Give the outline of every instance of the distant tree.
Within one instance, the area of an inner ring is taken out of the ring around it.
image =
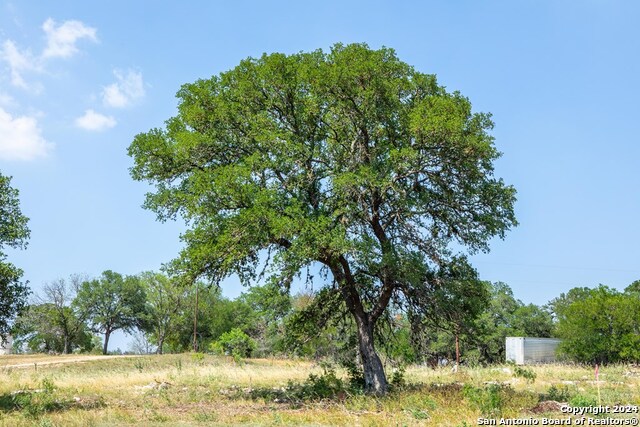
[[[640,361],[640,305],[633,286],[623,293],[603,285],[593,289],[583,288],[572,289],[569,293],[554,301],[553,305],[557,322],[557,336],[563,339],[560,345],[560,351],[573,360],[585,363],[599,363],[636,362]],[[575,297],[580,294],[580,298]]]
[[[59,279],[44,285],[43,290],[44,297],[39,298],[42,303],[49,304],[54,312],[51,320],[53,324],[58,330],[63,342],[63,353],[68,354],[72,352],[74,338],[80,338],[88,335],[87,330],[86,319],[83,314],[73,310],[71,306],[74,297],[82,282],[87,279],[79,275],[72,275],[68,283],[63,279]]]
[[[250,312],[253,317],[248,325],[247,331],[256,341],[256,351],[253,353],[265,355],[283,351],[283,337],[285,333],[284,324],[284,320],[292,309],[290,295],[280,287],[274,284],[267,284],[262,286],[253,286],[246,292],[242,293],[238,299],[240,303],[244,304],[250,308]]]
[[[209,286],[203,283],[198,283],[187,288],[187,292],[176,320],[165,340],[168,350],[177,352],[186,351],[193,348],[194,327],[194,317],[197,313],[197,322],[195,322],[197,347],[201,349],[206,349],[223,334],[234,328],[238,328],[247,332],[254,332],[256,316],[249,305],[239,299],[235,300],[230,300],[222,296],[219,288],[215,286]],[[197,307],[196,309],[196,286],[198,290]]]
[[[273,54],[242,61],[234,70],[181,87],[178,115],[167,121],[166,130],[155,129],[136,136],[128,151],[135,163],[131,171],[133,178],[154,183],[158,192],[149,195],[146,205],[165,220],[181,213],[192,227],[184,235],[186,246],[174,268],[192,278],[204,276],[217,281],[236,273],[244,283],[254,283],[261,264],[260,251],[269,251],[274,282],[287,286],[293,276],[316,262],[333,278],[322,283],[341,299],[354,323],[367,393],[384,394],[387,390],[386,374],[374,344],[377,326],[393,299],[413,304],[412,293],[424,285],[429,272],[451,261],[452,243],[471,252],[488,250],[489,239],[502,236],[516,222],[513,211],[515,190],[493,175],[493,161],[500,156],[488,131],[493,127],[489,114],[473,113],[469,100],[457,92],[449,93],[431,75],[423,74],[398,59],[392,49],[373,50],[363,44],[335,45],[328,54],[320,51],[289,55]]]
[[[461,340],[466,341],[477,332],[475,327],[477,318],[486,310],[490,303],[490,293],[491,285],[478,279],[476,271],[470,266],[465,258],[454,258],[450,263],[440,268],[437,272],[430,274],[426,281],[427,285],[415,291],[412,297],[421,303],[416,305],[425,308],[416,311],[410,304],[407,311],[407,317],[409,321],[412,340],[417,354],[427,355],[431,354],[430,360],[444,358],[459,362]]]
[[[478,318],[473,329],[472,340],[479,353],[479,361],[486,363],[504,362],[505,358],[505,340],[507,336],[551,337],[553,330],[553,320],[551,314],[545,309],[532,304],[526,305],[514,297],[511,289],[507,284],[500,282],[491,284],[491,296],[489,306]]]
[[[26,247],[30,232],[27,226],[28,218],[22,214],[19,204],[19,191],[11,187],[11,178],[0,174],[0,343],[10,331],[12,321],[26,305],[29,292],[27,285],[20,281],[23,271],[6,261],[7,256],[4,251],[6,247],[22,249]]]
[[[144,319],[145,329],[149,333],[155,344],[157,353],[162,355],[166,338],[171,334],[183,312],[189,309],[188,302],[188,288],[173,281],[164,274],[152,272],[143,272],[139,277],[145,291],[146,297],[146,307]]]
[[[80,286],[73,304],[74,308],[86,318],[94,332],[104,334],[103,354],[107,354],[109,339],[113,332],[121,329],[128,333],[143,325],[146,311],[145,303],[147,297],[138,277],[134,276],[123,276],[112,271],[108,270],[103,272],[100,278],[89,281],[84,281]]]
[[[59,307],[52,302],[28,305],[17,318],[12,331],[14,338],[14,347],[21,348],[25,345],[31,352],[51,352],[68,354],[77,349],[84,351],[91,351],[94,345],[91,333],[83,322],[76,317],[76,313],[69,306]]]

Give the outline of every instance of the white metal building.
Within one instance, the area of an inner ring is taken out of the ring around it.
[[[557,347],[561,341],[560,339],[546,338],[520,337],[506,337],[506,349],[505,353],[507,362],[513,362],[517,365],[543,363],[551,363],[556,361],[556,353]]]
[[[0,355],[9,354],[11,354],[12,346],[13,341],[12,340],[11,336],[7,336],[5,341],[0,336]]]

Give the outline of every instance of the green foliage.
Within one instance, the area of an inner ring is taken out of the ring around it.
[[[19,205],[19,192],[10,186],[11,178],[0,174],[0,342],[9,332],[13,320],[25,306],[29,292],[28,287],[20,281],[23,271],[6,261],[7,256],[4,251],[6,247],[22,249],[26,247],[30,232],[27,226],[28,218],[22,214]]]
[[[188,302],[188,297],[189,289],[185,286],[172,280],[162,273],[146,272],[139,275],[140,281],[144,289],[146,297],[146,308],[142,317],[142,324],[143,328],[149,335],[157,347],[157,353],[162,354],[165,346],[165,342],[176,330],[175,326],[179,321],[180,316],[189,309]]]
[[[239,328],[250,333],[254,333],[256,329],[256,324],[258,317],[251,307],[240,298],[232,300],[223,297],[219,288],[214,286],[208,286],[202,283],[197,283],[185,289],[186,294],[180,305],[182,309],[178,312],[165,341],[165,346],[169,351],[178,352],[187,351],[193,349],[194,316],[197,310],[197,337],[198,349],[208,349],[223,334],[235,328]],[[196,286],[198,290],[198,302],[196,311]]]
[[[25,343],[30,352],[41,352],[70,353],[76,349],[83,352],[90,352],[94,346],[91,333],[84,323],[70,307],[58,307],[52,303],[41,304],[28,306],[17,319],[12,331],[14,338],[14,348],[22,348]]]
[[[406,371],[404,366],[397,367],[392,373],[391,379],[391,383],[394,387],[399,388],[406,386],[406,384],[405,371]]]
[[[94,348],[93,338],[87,325],[85,315],[71,305],[75,290],[76,290],[84,279],[79,275],[72,275],[69,280],[59,279],[44,284],[42,288],[42,296],[36,296],[37,304],[33,304],[19,316],[13,329],[15,348],[21,348],[26,344],[29,350],[35,352],[52,352],[69,354],[75,351],[89,352]]]
[[[196,362],[197,364],[201,364],[203,362],[205,357],[204,353],[198,352],[194,353],[192,353],[191,356],[192,360]]]
[[[560,386],[553,385],[549,387],[549,388],[546,394],[544,395],[543,400],[552,400],[560,402],[568,402],[572,396],[572,394],[569,389],[568,386],[564,385]]]
[[[636,362],[640,361],[640,304],[638,304],[638,296],[633,290],[633,286],[623,293],[603,285],[593,289],[583,288],[575,288],[555,299],[551,304],[557,318],[557,336],[563,339],[559,347],[560,351],[572,360],[584,363],[599,363]]]
[[[283,289],[273,282],[262,286],[253,286],[238,298],[238,303],[242,304],[248,308],[249,312],[245,314],[246,329],[256,341],[256,356],[272,355],[285,352],[285,338],[286,334],[285,319],[291,312],[292,308],[291,299],[287,289]]]
[[[455,336],[458,329],[461,360],[468,365],[497,363],[504,362],[505,337],[511,336],[551,337],[554,327],[552,315],[548,310],[531,304],[527,305],[516,299],[508,285],[500,282],[494,283],[474,281],[472,273],[468,271],[466,283],[456,285],[460,280],[451,280],[442,286],[449,284],[449,288],[434,294],[433,301],[445,301],[445,305],[435,310],[433,315],[425,320],[418,317],[409,317],[410,340],[416,354],[420,355],[427,361],[434,364],[443,359],[451,361],[455,359]],[[462,312],[454,313],[458,306]],[[467,289],[471,295],[464,295]]]
[[[134,276],[124,276],[109,270],[102,273],[101,277],[90,281],[86,281],[81,284],[73,305],[89,322],[93,330],[104,334],[103,354],[107,354],[109,338],[112,332],[122,329],[127,332],[143,325],[146,311],[146,294],[138,278]]]
[[[364,373],[362,367],[357,364],[353,359],[348,359],[344,361],[343,360],[342,365],[347,371],[348,378],[350,387],[355,390],[364,390],[365,386],[365,382]]]
[[[255,341],[239,328],[235,328],[221,335],[217,342],[217,344],[226,354],[231,355],[235,358],[241,358],[250,357],[256,346]]]
[[[534,383],[536,378],[536,374],[534,370],[533,369],[517,366],[515,366],[514,369],[513,376],[515,377],[524,378],[526,379],[528,383]]]
[[[72,406],[72,402],[69,399],[58,396],[55,392],[57,388],[50,378],[44,378],[41,382],[41,390],[20,390],[9,394],[0,395],[0,410],[7,411],[20,411],[30,418],[37,418],[46,413],[64,410]]]
[[[297,393],[298,400],[307,400],[330,399],[336,397],[340,392],[344,393],[346,389],[342,380],[336,376],[335,370],[330,368],[325,368],[322,375],[310,374],[307,380],[302,384]]]
[[[494,384],[490,384],[482,388],[477,387],[467,384],[463,388],[463,396],[479,409],[483,417],[496,417],[501,415],[504,404],[505,397],[513,392],[510,386]]]
[[[243,60],[236,68],[211,78],[183,85],[178,94],[180,101],[177,116],[167,120],[166,127],[137,135],[128,150],[134,161],[131,177],[155,185],[156,191],[148,195],[144,206],[156,212],[161,221],[181,215],[191,226],[184,234],[185,247],[171,269],[193,281],[202,276],[214,282],[235,274],[243,284],[254,284],[264,271],[268,272],[267,281],[287,288],[296,275],[318,262],[330,280],[321,282],[329,288],[341,290],[339,295],[355,325],[369,378],[379,377],[383,367],[372,343],[377,323],[392,302],[425,303],[412,292],[427,283],[441,264],[453,263],[450,247],[454,244],[472,251],[486,251],[491,237],[502,237],[516,222],[513,210],[515,190],[493,175],[493,161],[500,157],[488,132],[493,126],[489,114],[473,113],[469,100],[457,92],[449,93],[431,75],[423,74],[398,59],[393,49],[372,50],[364,44],[336,45],[327,53],[319,51],[289,55],[275,54]],[[384,375],[366,386],[377,394],[387,391]],[[263,269],[261,253],[267,253],[269,268]]]
[[[581,394],[577,394],[569,399],[569,405],[573,407],[593,407],[598,406],[598,402],[596,398],[592,396],[586,396]]]
[[[255,388],[250,391],[250,396],[255,399],[263,399],[269,401],[299,403],[322,400],[344,399],[348,394],[359,393],[361,389],[355,390],[347,386],[343,380],[337,376],[335,369],[329,366],[324,365],[322,374],[310,374],[306,380],[300,383],[289,381],[286,387],[278,388]],[[240,393],[237,397],[244,397]]]

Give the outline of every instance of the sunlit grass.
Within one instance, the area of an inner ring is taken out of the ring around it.
[[[574,365],[545,365],[526,367],[518,376],[514,366],[505,365],[482,368],[462,368],[457,374],[446,368],[408,367],[404,375],[407,384],[384,397],[367,396],[350,389],[330,399],[298,399],[280,401],[271,397],[270,390],[282,389],[304,383],[310,374],[322,375],[323,369],[315,363],[301,360],[253,359],[236,364],[231,358],[185,354],[127,358],[94,358],[81,363],[47,364],[67,360],[66,356],[0,356],[0,426],[14,426],[209,425],[276,425],[449,426],[476,425],[477,418],[485,415],[511,417],[542,416],[531,411],[539,402],[553,397],[578,402],[598,402],[598,392],[602,405],[627,404],[640,405],[640,369],[621,365],[600,368],[600,382],[596,384],[592,368]],[[346,380],[346,373],[338,368],[335,373]],[[23,397],[18,402],[13,396],[20,391]],[[558,413],[545,416],[562,416]]]

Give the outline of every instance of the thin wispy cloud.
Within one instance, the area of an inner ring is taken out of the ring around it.
[[[79,40],[87,39],[97,43],[96,29],[88,26],[79,21],[73,20],[66,21],[59,25],[52,19],[50,18],[45,21],[42,27],[46,35],[47,41],[47,45],[42,54],[43,58],[59,57],[64,58],[70,57],[79,51],[76,44]]]
[[[102,93],[104,105],[115,108],[123,108],[128,106],[140,99],[144,97],[145,94],[143,78],[141,73],[133,70],[129,70],[125,73],[115,69],[114,74],[116,78],[116,82],[104,88]]]
[[[76,126],[82,129],[90,131],[102,131],[111,128],[115,126],[117,122],[113,117],[100,114],[91,109],[88,109],[83,116],[77,118],[75,121]]]
[[[7,40],[2,44],[2,48],[0,51],[0,58],[7,63],[10,73],[12,85],[24,89],[30,89],[30,87],[25,80],[22,74],[27,71],[39,71],[41,68],[38,58],[33,56],[29,51],[21,51],[12,40]]]
[[[96,29],[88,26],[79,21],[71,20],[58,25],[53,19],[49,18],[44,23],[42,27],[46,38],[46,46],[39,55],[32,54],[30,49],[20,49],[13,40],[8,39],[4,41],[0,50],[0,59],[8,64],[11,84],[16,87],[31,91],[39,91],[40,85],[27,82],[24,76],[29,72],[43,72],[47,59],[58,58],[68,58],[79,52],[77,44],[80,40],[86,39],[97,43]]]
[[[27,161],[46,156],[54,145],[43,138],[36,118],[31,116],[24,116],[14,117],[0,107],[0,159],[5,160],[12,160]]]

